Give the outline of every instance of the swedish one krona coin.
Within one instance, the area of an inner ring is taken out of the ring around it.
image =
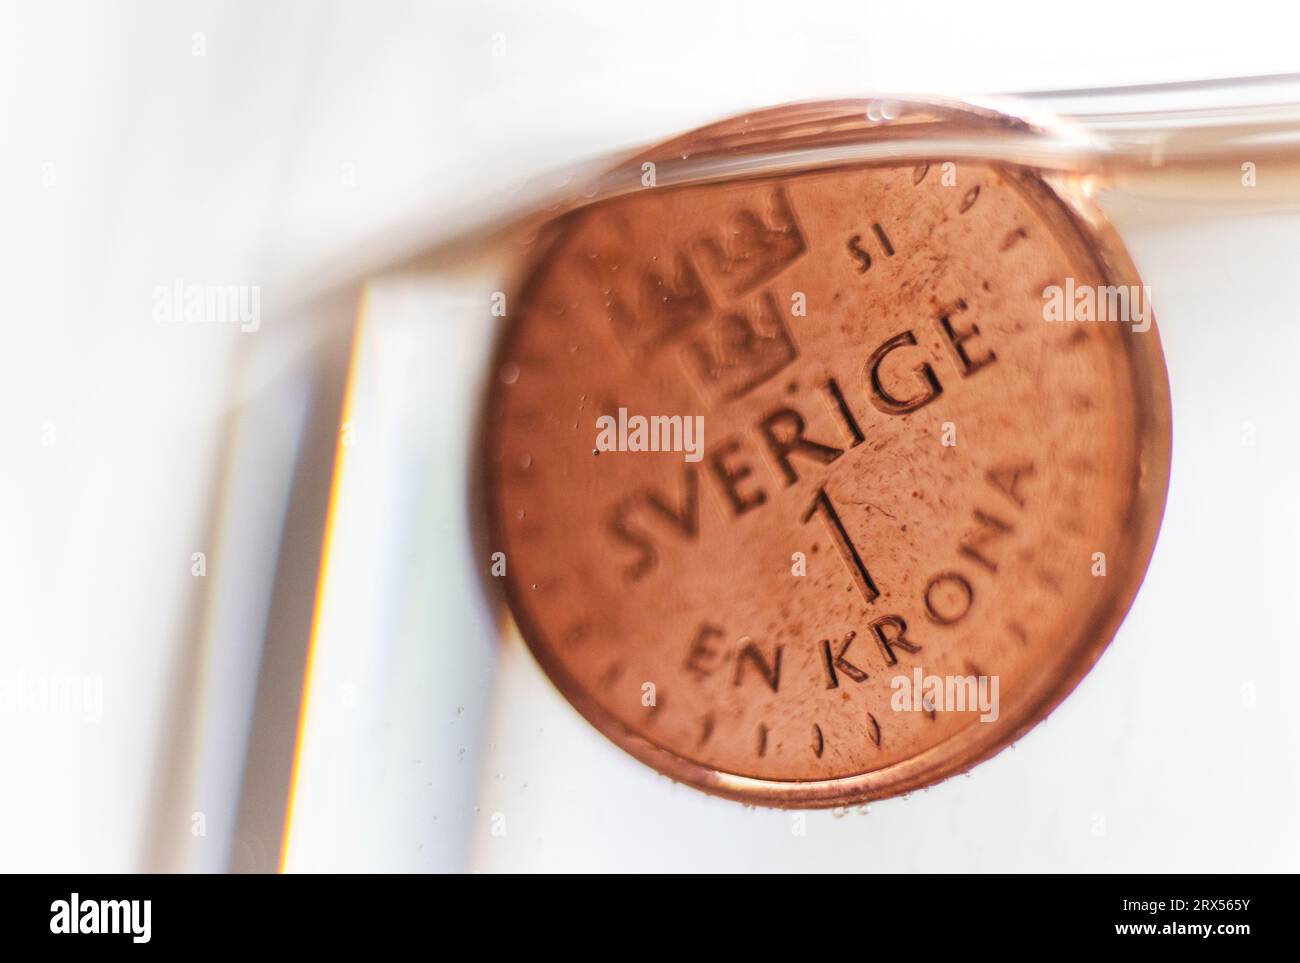
[[[503,334],[484,411],[483,460],[492,551],[505,553],[508,605],[537,660],[577,710],[623,748],[671,777],[726,796],[769,805],[829,806],[895,795],[968,769],[1023,734],[1071,691],[1100,655],[1128,609],[1150,559],[1167,489],[1170,427],[1167,378],[1155,325],[1114,319],[1052,319],[1046,294],[1141,285],[1129,258],[1098,214],[1029,168],[970,162],[945,168],[938,160],[637,191],[569,213],[543,235]]]

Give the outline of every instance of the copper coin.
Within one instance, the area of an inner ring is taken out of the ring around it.
[[[1074,306],[1081,290],[1141,289],[1133,265],[1098,213],[1027,167],[935,162],[863,166],[678,188],[652,187],[572,212],[549,231],[515,301],[485,409],[484,452],[492,551],[504,553],[506,593],[515,619],[540,664],[577,709],[624,749],[672,777],[735,799],[787,806],[835,805],[894,795],[964,771],[1024,734],[1077,684],[1112,638],[1144,575],[1163,508],[1169,464],[1169,393],[1157,330],[1130,318],[1049,320],[1047,291],[1059,287]]]

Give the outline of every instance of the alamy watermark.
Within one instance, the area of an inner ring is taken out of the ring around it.
[[[891,708],[898,712],[980,712],[980,722],[995,722],[999,716],[999,676],[951,676],[925,675],[920,667],[915,667],[911,676],[899,675],[891,680]]]
[[[603,415],[595,419],[598,432],[595,448],[596,452],[652,452],[671,451],[684,452],[686,462],[698,462],[702,459],[704,442],[704,419],[702,415],[689,416],[635,415],[629,416],[626,408],[619,407],[617,416]]]
[[[99,676],[75,676],[35,674],[20,672],[14,675],[0,675],[0,714],[57,714],[79,716],[87,722],[97,724],[102,720],[104,697],[103,677]]]
[[[178,276],[170,285],[157,285],[152,292],[152,316],[155,321],[165,323],[196,323],[237,324],[243,333],[257,332],[261,323],[261,286],[188,283]]]
[[[79,893],[73,892],[68,900],[56,900],[50,904],[51,919],[49,926],[51,934],[114,934],[127,935],[137,944],[151,942],[151,899],[114,900],[82,899]]]
[[[1049,322],[1107,322],[1131,324],[1135,333],[1150,330],[1152,318],[1149,287],[1145,285],[1078,285],[1073,277],[1066,277],[1064,286],[1050,285],[1043,289],[1043,319]]]

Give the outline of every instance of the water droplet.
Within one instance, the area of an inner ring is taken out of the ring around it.
[[[502,382],[507,385],[513,385],[518,379],[520,372],[519,366],[512,362],[506,362],[500,368],[499,375]]]

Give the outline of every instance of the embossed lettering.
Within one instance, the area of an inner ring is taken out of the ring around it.
[[[714,625],[706,623],[700,626],[689,647],[685,668],[701,678],[705,678],[717,668],[718,651],[710,645],[710,642],[723,637],[723,631]]]
[[[963,377],[968,376],[996,360],[996,354],[990,349],[980,358],[972,359],[965,345],[966,342],[981,335],[979,327],[972,322],[969,327],[959,330],[954,328],[950,313],[946,312],[939,316],[939,324],[962,368]],[[958,300],[955,311],[964,311],[968,308],[965,300]]]
[[[860,554],[848,534],[824,486],[818,492],[812,503],[803,516],[803,522],[807,523],[815,513],[820,511],[825,517],[830,533],[860,592],[867,603],[873,602],[880,594]]]
[[[936,399],[943,390],[929,362],[923,362],[914,369],[922,385],[921,392],[908,398],[899,398],[886,389],[881,378],[880,368],[888,355],[899,348],[917,345],[917,339],[909,329],[888,340],[873,352],[866,365],[870,381],[872,402],[880,410],[888,414],[900,415],[914,411]]]
[[[842,449],[804,438],[805,423],[801,414],[793,408],[781,408],[770,414],[762,421],[759,427],[771,453],[784,475],[787,487],[796,483],[799,476],[790,461],[790,454],[798,454],[823,465],[828,465],[843,454]]]
[[[774,657],[770,665],[756,644],[751,640],[746,643],[737,656],[733,682],[733,686],[739,686],[742,681],[746,662],[752,663],[775,694],[779,690],[783,645],[776,645]]]
[[[901,616],[891,615],[874,620],[869,626],[884,654],[888,665],[895,665],[899,661],[894,650],[898,648],[913,654],[920,651],[921,647],[906,638],[907,623]]]
[[[859,667],[847,660],[846,654],[856,637],[856,632],[850,631],[833,654],[830,639],[822,640],[823,658],[828,680],[826,688],[831,689],[839,687],[838,671],[842,671],[856,682],[861,683],[869,678],[868,674]]]
[[[740,442],[732,440],[722,442],[710,457],[710,465],[720,482],[736,516],[740,516],[766,502],[766,494],[760,489],[756,489],[747,494],[741,492],[739,485],[753,474],[752,466],[748,463],[734,463],[729,457],[739,450]]]
[[[971,559],[993,573],[997,573],[997,565],[985,553],[986,546],[1000,539],[1012,531],[1011,525],[979,509],[975,509],[973,514],[979,528],[967,534],[960,545],[958,550],[962,555]]]
[[[944,572],[932,577],[927,584],[924,595],[924,600],[929,618],[936,623],[943,626],[951,626],[960,621],[969,611],[974,599],[974,591],[969,581],[961,574],[954,572]]]

